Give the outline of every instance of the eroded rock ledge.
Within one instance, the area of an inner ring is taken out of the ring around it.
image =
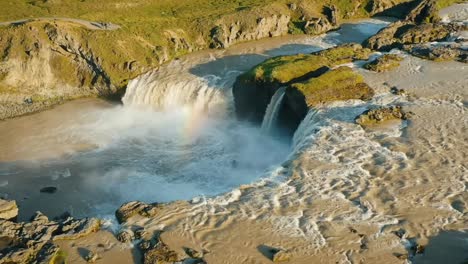
[[[59,219],[49,220],[43,213],[38,212],[32,217],[30,222],[23,222],[19,223],[5,219],[0,219],[0,263],[17,264],[42,263],[62,263],[65,259],[65,253],[53,242],[60,240],[71,240],[83,237],[100,230],[101,223],[99,219],[93,218],[75,219],[69,215],[65,215]],[[18,211],[14,205],[7,215],[7,219],[13,219],[17,217]],[[4,200],[0,200],[0,203],[4,204]]]

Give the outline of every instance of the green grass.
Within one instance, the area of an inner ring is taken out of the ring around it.
[[[243,77],[253,81],[260,82],[284,84],[304,76],[309,73],[314,72],[324,67],[331,67],[342,64],[351,62],[355,60],[363,60],[368,58],[371,52],[369,49],[363,48],[359,45],[355,44],[350,44],[348,45],[343,45],[328,49],[312,54],[301,54],[289,56],[281,56],[270,59],[258,65],[246,73]]]
[[[272,83],[275,82],[284,84],[296,78],[298,78],[328,65],[328,61],[318,56],[307,54],[297,54],[299,55],[277,57],[270,59],[259,65],[247,73],[247,76],[253,77],[255,81],[268,82]]]
[[[371,99],[374,93],[372,89],[365,83],[363,77],[348,67],[340,67],[330,71],[316,78],[312,78],[304,82],[292,84],[291,88],[296,89],[305,96],[306,102],[309,107],[313,107],[326,102],[341,100],[358,99],[367,100]]]

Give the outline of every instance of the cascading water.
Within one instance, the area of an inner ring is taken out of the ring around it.
[[[278,116],[285,94],[285,87],[281,87],[276,91],[271,100],[266,110],[264,118],[262,122],[261,128],[262,132],[267,133],[271,133],[276,124],[276,123]]]
[[[208,112],[211,114],[224,114],[229,107],[228,90],[221,86],[217,86],[216,82],[220,79],[216,76],[211,75],[209,76],[199,77],[182,73],[178,75],[155,72],[150,72],[139,77],[129,82],[126,93],[122,100],[125,106],[140,107],[144,106],[153,108],[159,111],[168,111],[183,108],[188,108],[192,111],[201,112]]]

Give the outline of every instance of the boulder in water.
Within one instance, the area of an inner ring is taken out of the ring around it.
[[[40,189],[40,192],[43,193],[53,194],[54,193],[57,191],[57,187],[51,186],[47,186],[49,187],[44,187]]]
[[[410,112],[405,112],[401,106],[391,106],[389,107],[382,107],[368,110],[363,113],[356,118],[355,121],[362,126],[367,126],[369,125],[381,123],[388,120],[393,120],[397,119],[406,120],[412,117],[413,114]]]
[[[119,223],[121,223],[125,222],[130,218],[134,216],[139,215],[145,217],[151,217],[157,214],[162,206],[162,205],[157,203],[149,204],[144,203],[139,201],[132,201],[134,202],[129,202],[122,205],[115,213],[117,219]]]
[[[401,61],[404,59],[400,56],[395,54],[386,54],[364,65],[364,68],[369,70],[372,71],[379,72],[383,72],[391,70],[399,66]]]

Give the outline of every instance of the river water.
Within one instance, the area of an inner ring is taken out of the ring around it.
[[[99,215],[111,214],[119,205],[127,201],[165,202],[202,196],[211,196],[226,192],[240,185],[252,183],[263,177],[268,177],[286,158],[291,153],[290,138],[271,137],[259,128],[236,120],[233,113],[231,87],[237,75],[271,56],[311,52],[346,42],[360,42],[387,24],[384,20],[370,20],[343,25],[341,30],[318,37],[283,37],[242,44],[225,51],[207,51],[195,53],[169,63],[158,70],[141,76],[130,82],[122,105],[114,105],[95,99],[73,101],[41,113],[0,122],[0,195],[17,201],[20,207],[20,219],[26,219],[37,209],[52,217],[67,211],[76,216]],[[57,191],[52,194],[39,192],[42,187],[56,187]]]

